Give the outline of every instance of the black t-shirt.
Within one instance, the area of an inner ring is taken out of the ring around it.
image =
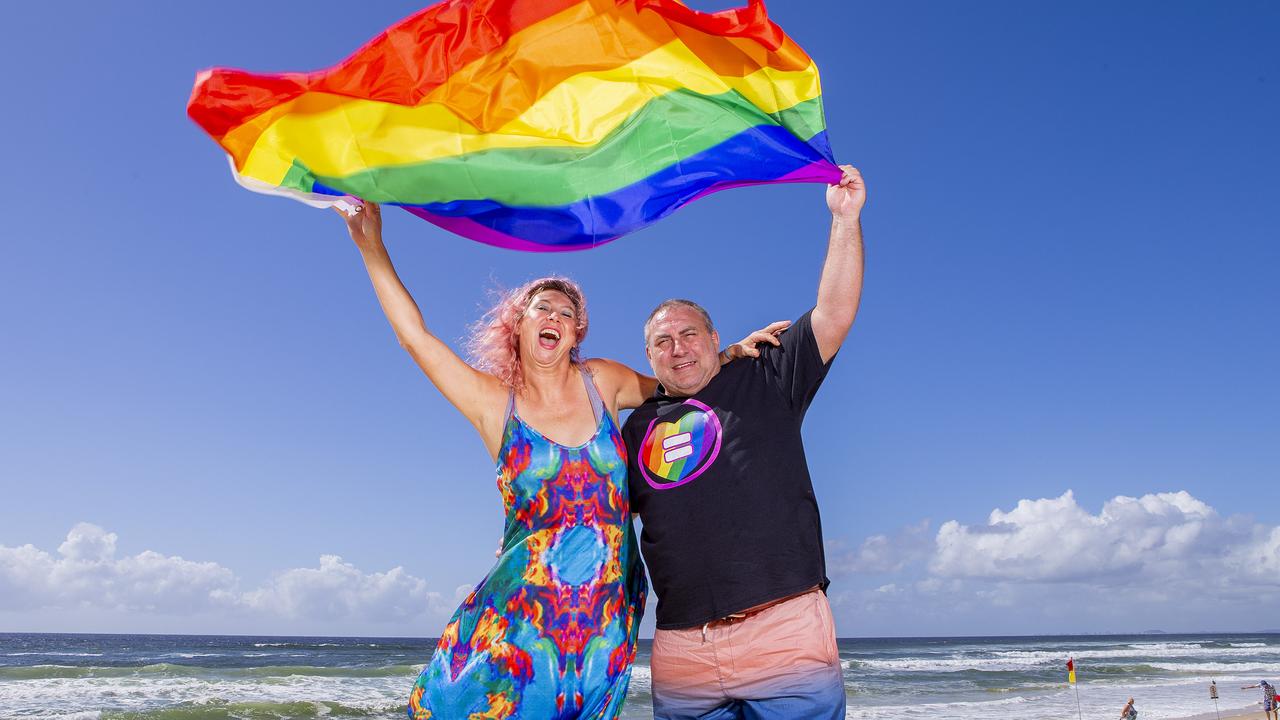
[[[827,582],[819,513],[806,462],[801,435],[803,417],[830,365],[823,365],[811,325],[810,310],[780,336],[781,347],[763,346],[760,358],[736,360],[722,367],[703,390],[688,398],[667,397],[662,388],[631,414],[622,430],[628,452],[630,503],[643,520],[642,550],[657,596],[657,626],[660,630],[692,627]]]

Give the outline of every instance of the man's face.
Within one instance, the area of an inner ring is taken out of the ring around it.
[[[690,396],[702,389],[720,371],[719,354],[719,339],[717,333],[709,331],[700,313],[687,306],[677,305],[663,309],[651,320],[646,341],[646,353],[656,377],[670,396]]]

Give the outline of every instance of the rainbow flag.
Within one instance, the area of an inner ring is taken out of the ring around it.
[[[198,73],[187,114],[228,153],[237,181],[253,190],[290,196],[316,206],[332,205],[345,194],[400,207],[445,229],[474,240],[508,248],[539,251],[590,248],[646,226],[696,198],[730,187],[779,182],[837,182],[840,177],[826,137],[818,70],[806,53],[768,18],[762,0],[718,13],[695,12],[676,0],[446,0],[393,25],[338,65],[319,72],[264,75],[219,68]]]

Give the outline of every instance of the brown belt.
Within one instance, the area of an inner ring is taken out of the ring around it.
[[[819,590],[821,586],[815,586],[808,589],[761,604],[736,613],[732,613],[721,618],[709,621],[702,628],[702,640],[706,641],[707,630],[711,627],[726,624],[731,624],[742,621],[779,604],[815,591]]]

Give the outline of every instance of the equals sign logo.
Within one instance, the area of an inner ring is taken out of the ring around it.
[[[664,451],[663,458],[664,462],[669,464],[693,454],[693,447],[691,443],[692,437],[690,432],[685,432],[663,439],[662,446]]]

